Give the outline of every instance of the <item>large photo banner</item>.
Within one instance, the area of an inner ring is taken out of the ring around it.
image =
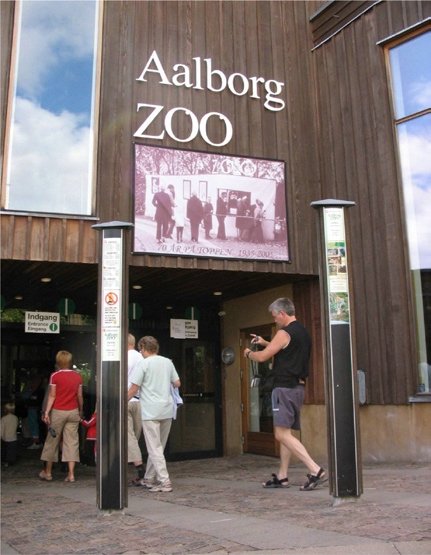
[[[281,161],[240,157],[135,144],[134,203],[134,252],[165,255],[211,257],[239,259],[289,261],[285,185],[285,163]]]

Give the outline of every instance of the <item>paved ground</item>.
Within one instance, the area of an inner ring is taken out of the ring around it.
[[[173,493],[151,493],[140,488],[129,488],[128,506],[124,511],[107,514],[96,507],[95,467],[78,466],[75,484],[64,483],[64,473],[57,467],[53,482],[41,482],[37,477],[40,467],[38,451],[32,451],[16,466],[2,470],[2,555],[109,555],[113,554],[134,555],[146,554],[157,555],[225,554],[246,555],[431,555],[431,495],[430,488],[431,464],[405,465],[375,465],[363,467],[364,493],[357,501],[335,505],[327,487],[310,492],[299,492],[299,487],[304,481],[304,469],[298,465],[292,468],[290,477],[292,487],[281,490],[265,490],[260,485],[276,468],[276,459],[250,455],[235,457],[169,463],[169,468],[174,486]]]

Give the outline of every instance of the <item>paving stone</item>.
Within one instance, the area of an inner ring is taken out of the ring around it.
[[[247,544],[243,534],[238,542],[223,533],[223,520],[230,521],[235,517],[259,522],[266,531],[270,530],[275,518],[287,526],[302,527],[304,537],[314,537],[316,553],[327,548],[319,539],[319,532],[351,537],[353,543],[345,553],[368,553],[354,549],[363,542],[376,541],[386,548],[385,553],[397,553],[396,544],[408,546],[412,553],[425,553],[431,538],[431,494],[423,489],[429,481],[431,464],[364,465],[364,493],[357,501],[336,506],[327,486],[312,492],[300,492],[299,487],[304,481],[304,469],[296,464],[290,471],[291,488],[268,490],[261,485],[277,466],[277,459],[251,455],[167,463],[175,491],[168,493],[151,493],[141,488],[128,488],[129,505],[124,511],[109,515],[99,511],[96,504],[95,467],[77,466],[75,484],[65,484],[61,468],[55,468],[53,482],[45,482],[37,479],[41,466],[37,454],[31,452],[16,465],[2,471],[2,546],[9,546],[13,553],[26,555],[209,555],[282,553],[284,551],[264,550]],[[173,507],[179,516],[187,510],[214,511],[214,533],[209,525],[204,532],[193,526],[176,526],[168,521],[158,522],[145,508],[146,500],[156,501],[167,509]],[[140,501],[143,510],[130,510],[132,500]],[[301,553],[295,546],[286,545],[284,553]],[[135,474],[130,467],[130,479]]]

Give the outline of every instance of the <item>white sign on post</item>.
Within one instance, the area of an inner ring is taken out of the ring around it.
[[[198,320],[174,319],[170,319],[170,334],[172,338],[185,339],[198,339]]]
[[[324,227],[326,255],[326,268],[329,290],[329,308],[331,320],[350,322],[348,275],[347,259],[344,216],[344,209],[337,207],[328,207],[324,209]]]
[[[122,276],[122,243],[121,238],[103,238],[103,278],[102,289],[103,293],[102,312],[102,361],[119,361],[121,354],[121,335],[120,331],[121,323],[121,298]]]
[[[33,312],[25,311],[25,333],[60,333],[60,313],[42,312]]]

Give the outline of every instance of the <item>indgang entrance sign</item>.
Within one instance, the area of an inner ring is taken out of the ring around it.
[[[273,79],[268,80],[262,77],[249,77],[237,72],[226,76],[224,72],[218,69],[213,69],[211,58],[194,57],[192,67],[185,64],[174,64],[170,80],[155,49],[148,60],[141,74],[136,80],[142,82],[147,82],[147,74],[158,74],[160,84],[168,86],[185,87],[200,91],[208,90],[214,92],[221,92],[227,89],[235,96],[249,95],[253,99],[258,99],[264,98],[264,108],[277,113],[285,108],[285,102],[280,96],[284,87],[284,83]],[[136,131],[133,137],[162,140],[166,133],[176,141],[185,143],[194,140],[199,133],[207,144],[220,147],[229,143],[233,135],[233,127],[228,117],[218,112],[209,112],[200,117],[185,107],[172,108],[164,115],[164,105],[159,105],[144,103],[137,103],[137,112],[141,111],[146,114],[146,118]],[[209,119],[215,117],[224,122],[225,132],[224,137],[221,142],[215,143],[208,137],[207,126]],[[190,119],[191,131],[187,137],[179,137],[175,135],[172,126],[172,119],[181,112]],[[162,119],[164,130],[157,134],[154,134],[148,130],[151,124],[160,122]]]
[[[50,333],[60,333],[60,313],[42,312],[37,312],[25,311],[25,333],[43,333],[45,334]]]

